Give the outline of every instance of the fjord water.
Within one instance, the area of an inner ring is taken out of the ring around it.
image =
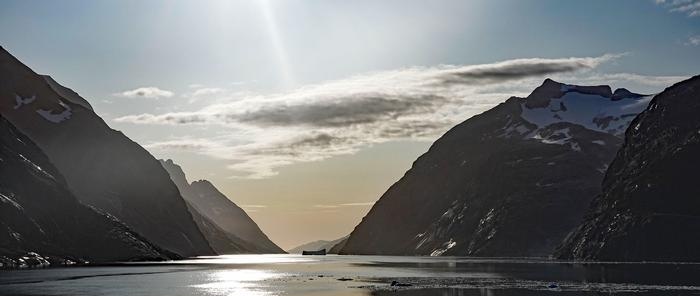
[[[516,295],[694,295],[700,292],[700,264],[684,263],[580,263],[535,259],[438,257],[262,255],[230,255],[161,263],[127,263],[108,266],[78,267],[0,271],[0,295],[241,295]],[[407,287],[390,287],[392,281],[412,284]]]

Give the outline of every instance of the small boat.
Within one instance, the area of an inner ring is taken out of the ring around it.
[[[326,250],[325,248],[320,250],[314,251],[308,251],[304,250],[302,251],[302,255],[326,255]]]

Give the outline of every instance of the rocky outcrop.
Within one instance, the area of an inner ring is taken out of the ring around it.
[[[700,207],[700,188],[697,183],[696,172],[700,163],[700,87],[700,75],[672,86],[654,97],[647,109],[634,119],[625,135],[625,142],[607,171],[602,187],[602,193],[595,198],[585,221],[570,235],[557,252],[560,258],[588,260],[637,261],[700,261]]]
[[[18,129],[36,143],[65,178],[68,187],[80,201],[115,217],[155,244],[184,256],[214,254],[212,250],[195,223],[176,187],[158,161],[144,149],[120,132],[112,129],[92,110],[85,100],[69,89],[58,85],[54,80],[38,75],[0,47],[0,113]]]
[[[218,243],[212,243],[213,247],[225,253],[283,253],[285,252],[270,240],[244,210],[239,207],[221,192],[210,182],[206,180],[200,180],[189,183],[184,172],[180,166],[169,160],[160,160],[161,165],[165,168],[185,199],[191,207],[192,211],[203,218],[197,220],[200,227],[208,238],[212,242],[214,237],[228,237],[228,240],[217,239]]]
[[[80,203],[70,191],[62,175],[50,162],[47,156],[28,138],[16,129],[4,118],[0,117],[0,268],[41,267],[73,263],[136,260],[161,260],[178,257],[172,253],[162,250],[149,242],[112,217]]]
[[[548,79],[526,98],[513,97],[493,108],[454,127],[434,143],[427,152],[418,158],[402,178],[388,189],[352,233],[340,253],[345,254],[517,256],[549,256],[562,240],[581,220],[590,201],[599,192],[603,174],[622,142],[621,135],[635,115],[646,107],[650,97],[630,93],[619,99],[608,86],[579,86],[563,84]]]

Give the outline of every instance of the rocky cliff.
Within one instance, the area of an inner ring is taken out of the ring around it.
[[[672,86],[654,97],[650,104],[631,124],[625,135],[625,142],[607,171],[602,187],[602,193],[595,198],[585,221],[567,239],[558,251],[558,256],[562,258],[590,260],[637,261],[700,261],[700,212],[700,187],[696,184],[698,175],[694,173],[700,164],[700,88],[700,75]]]

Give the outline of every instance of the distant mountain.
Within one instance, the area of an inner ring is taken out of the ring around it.
[[[401,179],[388,189],[352,233],[340,253],[347,254],[515,256],[548,256],[570,231],[579,224],[590,201],[599,191],[603,175],[622,142],[621,136],[632,119],[645,108],[651,98],[620,89],[613,92],[609,86],[579,86],[563,84],[547,79],[526,98],[513,97],[493,108],[454,127],[434,143],[426,153],[419,157]]]
[[[187,202],[188,208],[192,214],[195,222],[211,246],[217,254],[235,254],[258,253],[265,253],[257,251],[255,246],[246,242],[233,234],[227,232],[220,227],[210,219],[203,215],[189,202]]]
[[[348,237],[347,236],[334,240],[329,241],[327,240],[319,240],[311,242],[295,247],[286,251],[291,254],[300,254],[303,250],[309,251],[313,251],[317,250],[326,249],[328,253],[338,253],[336,252],[331,252],[331,249],[336,245],[344,241]]]
[[[558,251],[558,257],[591,260],[638,261],[700,261],[700,189],[697,172],[700,161],[700,75],[672,86],[656,96],[649,105],[632,123],[625,136],[625,142],[607,171],[602,187],[602,193],[595,198],[585,222],[572,233]]]
[[[284,251],[271,241],[245,212],[217,189],[208,180],[200,180],[189,183],[182,168],[170,159],[166,160],[159,160],[161,164],[169,174],[185,199],[196,212],[200,213],[203,218],[210,226],[200,223],[200,228],[210,229],[203,232],[208,236],[225,236],[240,249],[230,248],[229,242],[219,240],[219,244],[213,244],[214,248],[229,253],[234,252],[239,253],[243,252],[252,253],[284,253]]]
[[[183,256],[205,255],[214,253],[195,223],[176,187],[158,161],[144,149],[121,133],[110,128],[92,109],[87,101],[71,90],[60,85],[50,77],[38,75],[0,47],[0,114],[36,143],[65,178],[69,188],[82,202],[112,215],[155,244]]]
[[[96,262],[123,260],[156,260],[174,258],[174,254],[163,251],[145,240],[112,217],[80,203],[67,187],[64,178],[43,153],[32,141],[15,128],[4,118],[0,117],[0,255],[7,259],[0,258],[0,267],[5,264],[22,265],[16,260],[30,252],[36,252],[42,260],[62,264],[69,260],[75,262],[87,261]],[[15,259],[14,263],[8,263],[7,258]]]

